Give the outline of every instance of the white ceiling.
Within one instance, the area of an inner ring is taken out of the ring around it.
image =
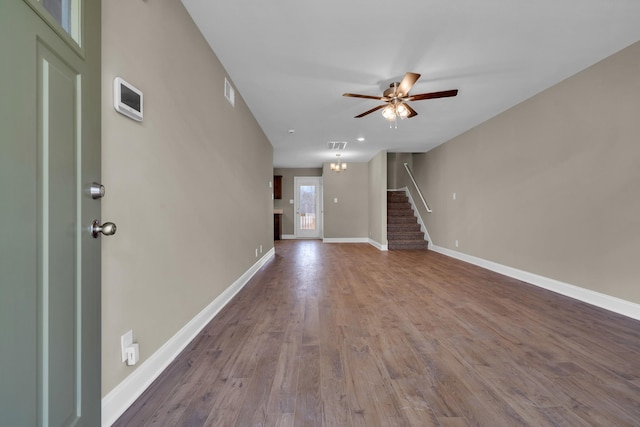
[[[640,39],[640,0],[408,0],[400,1],[360,0],[283,0],[261,1],[235,0],[182,0],[273,146],[275,167],[316,167],[335,158],[335,153],[327,149],[327,141],[348,141],[341,157],[347,161],[368,161],[382,149],[392,152],[425,152]],[[411,102],[419,116],[397,122],[397,129],[391,129],[378,111],[358,120],[353,117],[378,105],[379,101],[342,97],[345,92],[378,96],[392,81],[399,81],[408,70],[422,75],[412,90],[413,94],[459,88],[458,97]]]

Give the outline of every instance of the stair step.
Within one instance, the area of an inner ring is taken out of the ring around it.
[[[387,223],[390,224],[412,224],[417,223],[417,219],[413,216],[396,216],[398,217],[388,215],[387,219]]]
[[[419,231],[421,230],[420,225],[416,222],[412,223],[401,223],[397,224],[395,223],[391,223],[387,224],[387,232],[402,232]]]
[[[421,241],[388,241],[388,250],[406,250],[413,249],[424,250],[428,249],[428,242],[423,240]]]
[[[415,217],[414,214],[413,210],[409,209],[387,209],[387,214],[388,216],[407,217]]]
[[[392,210],[405,210],[413,212],[413,210],[410,204],[408,203],[388,203],[387,206],[387,211]]]
[[[399,232],[387,232],[387,238],[390,242],[391,240],[398,241],[419,241],[424,240],[424,233],[420,231],[403,231]]]
[[[388,192],[387,195],[387,200],[396,199],[406,199],[407,197],[407,195],[403,192],[392,193]]]

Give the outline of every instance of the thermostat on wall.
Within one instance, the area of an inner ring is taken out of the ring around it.
[[[115,110],[128,117],[139,122],[143,120],[143,93],[120,77],[116,77],[114,80],[114,106]]]

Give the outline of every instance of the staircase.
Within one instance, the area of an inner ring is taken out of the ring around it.
[[[404,191],[387,191],[387,237],[389,250],[416,249],[426,250],[428,246],[428,242],[424,239],[424,234],[421,230],[407,196]]]

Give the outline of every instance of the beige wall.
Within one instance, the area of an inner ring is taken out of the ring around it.
[[[294,177],[318,177],[322,176],[322,168],[274,168],[273,175],[282,175],[282,199],[278,200],[274,199],[274,209],[283,209],[282,228],[282,235],[294,235],[294,205],[289,202],[294,199]]]
[[[369,210],[368,199],[369,194],[368,185],[369,178],[368,163],[356,163],[348,162],[348,170],[338,173],[330,171],[330,163],[325,163],[323,169],[323,196],[324,218],[324,238],[367,238],[369,230],[368,214]],[[338,198],[338,203],[334,203],[334,198]]]
[[[409,188],[412,184],[404,166],[405,161],[411,169],[412,168],[413,156],[411,153],[387,153],[387,189],[399,189],[405,187],[405,186]]]
[[[368,166],[368,179],[369,183],[368,192],[368,196],[369,238],[381,245],[387,244],[386,224],[387,220],[387,205],[386,201],[387,185],[387,151],[382,151],[369,161]]]
[[[271,188],[267,185],[272,178],[272,148],[237,91],[235,109],[223,97],[225,71],[200,34],[180,2],[172,0],[138,1],[111,0],[103,2],[103,183],[106,187],[102,219],[118,223],[118,234],[103,240],[103,325],[102,336],[103,396],[110,391],[135,369],[120,362],[119,336],[131,329],[140,345],[142,363],[257,261],[254,251],[262,245],[264,254],[273,247]],[[137,123],[115,112],[112,106],[112,80],[118,75],[144,91],[144,122]]]
[[[640,42],[630,47],[425,154],[414,156],[414,167],[420,186],[426,191],[434,212],[425,218],[434,244],[640,304],[640,192]],[[459,240],[459,248],[454,247],[455,239]]]

